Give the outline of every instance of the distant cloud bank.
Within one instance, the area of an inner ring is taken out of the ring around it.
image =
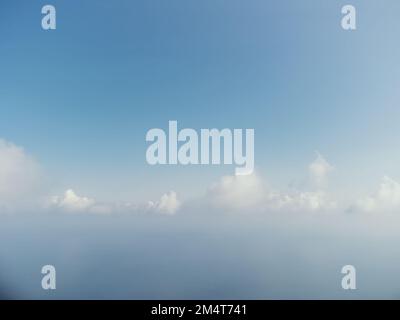
[[[158,200],[144,201],[140,204],[124,203],[104,203],[86,195],[82,195],[73,188],[67,189],[62,195],[50,196],[51,191],[43,192],[43,178],[40,172],[38,163],[23,148],[0,138],[0,213],[15,212],[28,209],[36,211],[45,210],[53,210],[68,213],[112,214],[116,212],[127,213],[140,213],[174,215],[185,205],[185,209],[190,209],[191,203],[182,203],[175,191],[170,191],[162,195]],[[310,178],[309,187],[298,190],[282,191],[273,189],[263,181],[257,172],[246,176],[235,175],[223,177],[218,181],[210,186],[203,197],[199,196],[196,200],[200,206],[233,212],[259,212],[259,213],[280,211],[291,212],[318,212],[338,210],[338,201],[335,197],[333,192],[328,192],[326,187],[328,179],[334,168],[318,151],[316,157],[308,166]],[[395,212],[400,210],[400,184],[388,176],[384,176],[377,191],[371,195],[356,199],[351,204],[341,204],[340,208],[348,208],[347,212]]]

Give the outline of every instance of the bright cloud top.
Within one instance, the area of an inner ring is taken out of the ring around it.
[[[207,197],[211,203],[213,205],[217,207],[224,207],[230,209],[234,209],[255,208],[261,206],[264,200],[265,188],[260,178],[254,173],[246,176],[241,176],[239,175],[222,177],[219,182],[211,186],[208,192]]]
[[[161,196],[159,201],[155,202],[149,201],[148,204],[148,208],[149,210],[164,214],[173,214],[177,212],[181,205],[181,202],[178,200],[176,192],[172,191],[171,191]]]
[[[74,211],[86,211],[93,207],[95,204],[95,200],[90,198],[78,196],[72,189],[67,189],[63,197],[55,196],[52,200],[52,204],[62,209],[73,212]]]

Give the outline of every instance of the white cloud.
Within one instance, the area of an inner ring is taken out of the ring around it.
[[[180,201],[178,200],[176,192],[172,191],[169,192],[161,196],[160,200],[156,202],[149,201],[147,206],[148,210],[153,211],[164,214],[175,214],[180,207],[181,205]]]
[[[255,208],[259,206],[263,203],[265,194],[266,194],[265,188],[261,180],[256,173],[249,175],[245,175],[225,176],[221,178],[219,182],[212,185],[208,192],[207,198],[210,199],[212,205],[219,207],[223,207],[231,209]]]
[[[95,204],[95,200],[90,198],[78,196],[72,189],[65,190],[64,196],[60,197],[57,196],[52,198],[52,204],[57,207],[71,212],[78,212],[87,211],[92,208]]]
[[[334,169],[332,165],[328,163],[328,162],[320,153],[316,152],[316,158],[309,166],[309,171],[311,178],[311,179],[315,185],[320,186],[324,184],[330,172]]]
[[[71,213],[80,213],[84,212],[98,214],[108,214],[113,212],[114,208],[110,205],[98,203],[94,199],[82,196],[77,195],[72,189],[67,189],[62,197],[56,196],[51,199],[50,204],[50,208],[57,208],[63,211]]]
[[[374,212],[379,211],[383,212],[388,211],[400,210],[400,184],[387,176],[383,176],[379,189],[376,194],[359,200],[354,207],[356,209],[367,212]]]
[[[276,191],[266,187],[259,176],[255,172],[251,175],[243,176],[227,176],[222,178],[218,183],[213,185],[209,190],[207,194],[207,198],[211,205],[218,208],[226,209],[236,211],[236,210],[261,212],[270,211],[313,211],[333,209],[336,204],[322,191],[302,191],[282,192]]]
[[[0,213],[28,207],[38,199],[35,198],[39,197],[41,181],[39,166],[33,158],[24,151],[24,149],[0,138]]]

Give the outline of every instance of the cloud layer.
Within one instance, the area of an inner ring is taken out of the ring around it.
[[[134,213],[148,213],[172,215],[178,213],[182,206],[182,202],[178,198],[176,192],[172,191],[163,194],[159,200],[146,202],[142,204],[120,203],[102,203],[91,197],[84,196],[76,192],[72,188],[68,189],[60,196],[46,197],[50,200],[44,206],[41,196],[43,182],[37,162],[22,148],[0,138],[0,213],[29,209],[33,210],[54,209],[68,213],[85,213],[108,214],[117,212]],[[256,173],[245,176],[227,176],[223,177],[209,188],[205,196],[197,199],[197,203],[204,208],[208,207],[228,211],[255,212],[290,211],[312,212],[332,210],[338,208],[338,201],[334,197],[332,192],[328,192],[326,187],[328,178],[334,167],[318,152],[315,159],[309,164],[310,183],[308,187],[297,190],[277,190],[272,188]],[[350,211],[369,212],[395,212],[400,211],[400,183],[389,177],[384,176],[378,189],[373,195],[363,197],[349,204],[342,204],[341,208],[346,206]],[[190,202],[184,207],[190,209]]]

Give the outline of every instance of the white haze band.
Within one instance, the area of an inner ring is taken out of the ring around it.
[[[223,164],[236,164],[235,175],[247,175],[252,173],[254,169],[254,129],[245,129],[245,143],[243,141],[243,130],[241,129],[224,129],[220,130],[216,129],[200,129],[200,141],[198,134],[194,129],[186,128],[178,131],[177,121],[169,121],[169,130],[167,135],[164,130],[157,128],[151,129],[146,133],[146,142],[154,142],[147,148],[146,155],[146,160],[150,165],[163,164],[180,164],[184,165],[191,164],[210,164],[210,139],[211,141],[211,164],[221,164],[221,144],[223,139]],[[243,148],[245,144],[245,155],[243,153]],[[183,144],[178,146],[179,142]],[[167,138],[168,140],[168,149],[167,146]]]

